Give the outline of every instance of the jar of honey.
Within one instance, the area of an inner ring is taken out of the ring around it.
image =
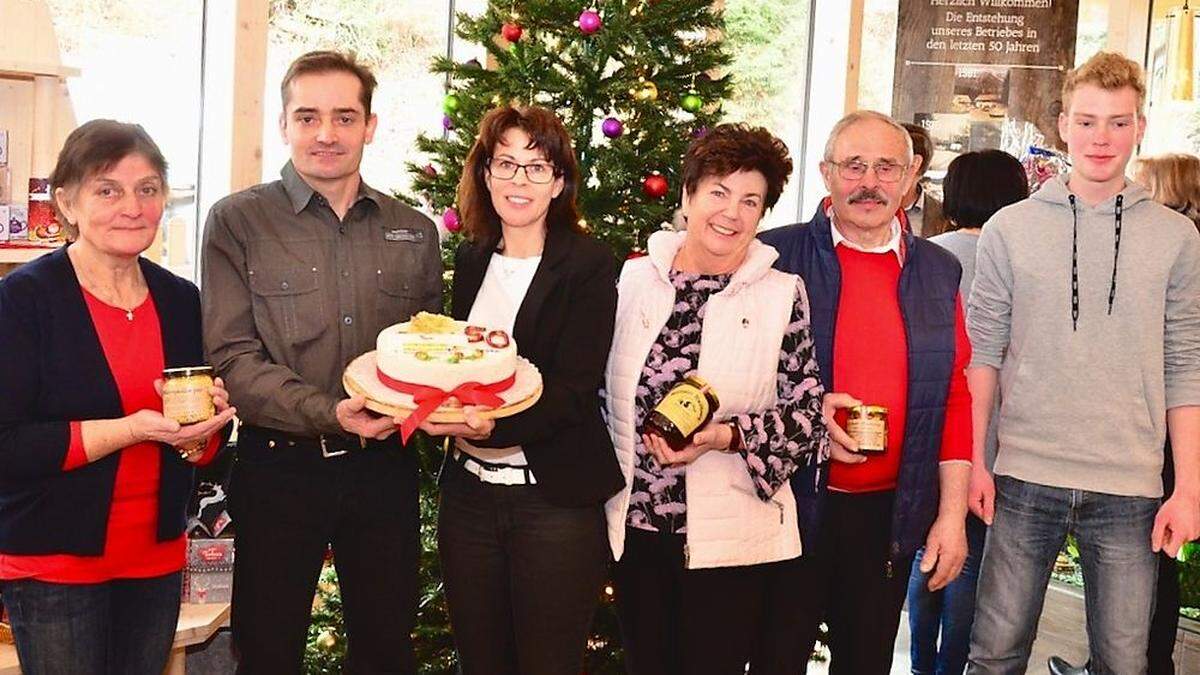
[[[163,371],[163,415],[183,425],[196,423],[209,419],[215,415],[215,407],[209,390],[213,385],[213,369],[210,365],[167,369]]]
[[[846,432],[859,443],[858,451],[862,453],[875,454],[881,454],[886,451],[887,443],[887,420],[888,410],[886,406],[860,405],[848,409]]]
[[[697,431],[703,428],[713,417],[719,406],[719,399],[709,384],[697,375],[691,375],[673,386],[651,411],[643,425],[642,433],[653,433],[663,438],[673,450],[677,451],[688,445]]]

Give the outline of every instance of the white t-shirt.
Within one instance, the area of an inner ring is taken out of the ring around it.
[[[504,256],[497,252],[493,254],[481,285],[468,316],[469,324],[505,329],[511,336],[516,316],[543,257],[516,258]],[[490,463],[517,466],[527,466],[528,462],[520,446],[504,448],[479,448],[462,439],[456,439],[457,447],[471,456]]]

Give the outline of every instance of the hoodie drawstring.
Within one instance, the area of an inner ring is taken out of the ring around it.
[[[1072,228],[1072,254],[1071,277],[1071,311],[1073,327],[1073,331],[1077,330],[1079,311],[1078,276],[1077,251],[1077,220],[1076,197],[1071,193],[1068,197],[1072,212],[1073,223]]]
[[[1071,299],[1073,330],[1077,330],[1079,311],[1077,235],[1078,222],[1076,196],[1071,193],[1068,197],[1072,212],[1072,257],[1071,280]],[[1123,195],[1119,194],[1116,198],[1115,211],[1115,233],[1114,258],[1108,300],[1108,315],[1112,314],[1116,294],[1117,282],[1117,274],[1122,227],[1123,209]]]
[[[1123,210],[1123,195],[1119,194],[1116,199],[1115,210],[1115,234],[1114,257],[1113,267],[1108,302],[1108,314],[1111,315],[1113,308],[1116,293],[1117,275],[1117,269],[1121,239]]]

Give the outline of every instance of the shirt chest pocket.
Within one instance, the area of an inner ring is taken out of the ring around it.
[[[273,333],[292,343],[302,343],[317,339],[328,327],[328,322],[325,318],[324,305],[316,270],[297,268],[275,269],[269,267],[250,270],[248,277],[253,298],[253,314],[260,333]]]
[[[375,274],[376,278],[379,321],[383,325],[406,321],[418,311],[429,308],[423,305],[432,294],[436,294],[436,289],[429,288],[430,280],[433,276],[429,267],[438,263],[436,251],[432,253],[428,247],[420,243],[404,241],[386,241],[377,248]]]

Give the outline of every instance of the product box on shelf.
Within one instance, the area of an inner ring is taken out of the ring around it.
[[[234,540],[230,538],[204,539],[189,539],[186,565],[184,570],[183,601],[191,603],[209,603],[230,602],[232,595],[232,589],[234,554]]]
[[[28,242],[28,206],[21,204],[9,204],[8,232],[10,243],[24,242]]]
[[[57,220],[51,199],[49,178],[29,178],[28,216],[29,220],[28,230],[30,242],[41,245],[51,245],[63,243],[65,237],[65,232]]]
[[[9,231],[10,209],[9,204],[0,204],[0,243],[6,243],[9,239]]]

